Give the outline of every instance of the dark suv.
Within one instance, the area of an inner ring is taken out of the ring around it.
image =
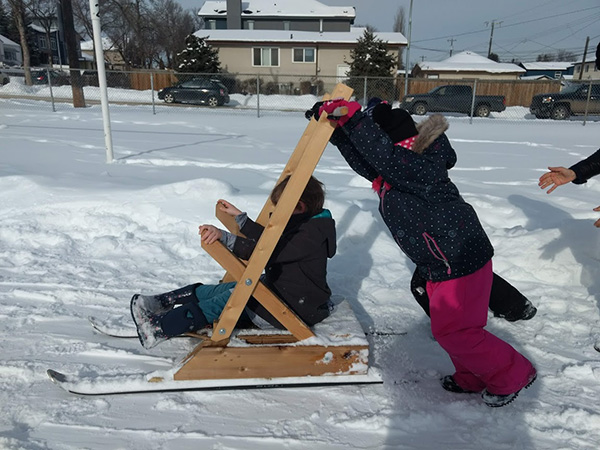
[[[554,93],[540,94],[533,96],[530,106],[530,112],[537,118],[551,118],[555,120],[563,120],[568,118],[572,115],[582,115],[586,113],[595,115],[600,113],[600,83],[592,84],[590,89],[590,83],[575,83],[565,87],[560,93]]]
[[[191,103],[206,104],[211,107],[220,106],[229,102],[230,98],[227,88],[219,80],[199,78],[192,79],[163,89],[158,92],[158,98],[168,103]]]

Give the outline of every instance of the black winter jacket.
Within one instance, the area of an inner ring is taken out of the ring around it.
[[[599,174],[600,174],[600,149],[594,153],[587,158],[581,161],[570,167],[570,169],[574,171],[576,175],[576,179],[572,181],[575,184],[581,184],[586,183],[588,179]]]
[[[296,214],[292,215],[265,268],[264,283],[310,327],[326,318],[329,314],[328,302],[332,293],[326,281],[327,268],[327,259],[334,257],[336,250],[336,239],[335,222],[327,209],[315,216],[308,214]],[[237,237],[232,251],[242,259],[249,259],[263,231],[264,227],[248,218],[240,231],[248,238]],[[284,328],[259,302],[252,298],[247,305],[250,309],[277,328]]]
[[[419,134],[412,151],[394,144],[372,119],[362,112],[357,112],[344,126],[335,130],[331,139],[353,170],[371,182],[381,175],[389,187],[381,186],[379,210],[386,224],[400,248],[416,265],[422,277],[432,281],[442,281],[468,275],[483,267],[493,257],[493,248],[472,207],[462,199],[458,190],[448,177],[448,171],[456,162],[456,154],[444,132],[448,126],[442,115],[434,115],[417,125]]]

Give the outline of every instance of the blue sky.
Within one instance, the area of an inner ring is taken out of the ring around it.
[[[412,64],[422,60],[439,61],[449,57],[451,48],[454,53],[466,50],[487,55],[491,34],[491,23],[494,22],[492,52],[497,53],[503,61],[510,61],[514,58],[525,62],[534,61],[537,55],[544,53],[557,53],[560,49],[572,52],[580,58],[583,54],[586,38],[590,37],[590,52],[600,43],[600,0],[501,0],[461,0],[454,2],[442,0],[415,1],[413,3],[412,20],[412,44],[410,55]],[[380,31],[392,31],[395,15],[400,7],[404,7],[408,17],[410,0],[319,0],[324,4],[335,6],[355,6],[357,11],[356,25],[372,25]],[[199,8],[205,0],[178,0],[186,8]]]

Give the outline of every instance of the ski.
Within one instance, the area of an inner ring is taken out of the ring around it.
[[[83,377],[62,373],[48,368],[47,374],[52,382],[67,392],[78,395],[87,396],[116,395],[150,393],[158,393],[192,391],[203,391],[253,389],[319,387],[337,385],[352,385],[383,384],[381,376],[376,370],[370,369],[367,375],[338,375],[305,377],[238,379],[196,380],[177,381],[172,379],[169,374],[163,373],[120,375],[112,377],[107,376]]]
[[[123,338],[127,339],[134,338],[138,338],[137,333],[134,327],[124,325],[114,320],[102,320],[92,316],[91,315],[88,319],[92,327],[98,332],[104,335],[117,338]],[[365,336],[385,337],[402,336],[407,334],[407,332],[389,330],[382,331],[370,330],[365,332]],[[189,337],[184,335],[180,337]]]
[[[131,326],[126,326],[115,322],[110,320],[102,320],[97,318],[93,316],[89,316],[88,320],[93,328],[96,331],[107,336],[119,338],[138,338],[137,333],[135,328]]]

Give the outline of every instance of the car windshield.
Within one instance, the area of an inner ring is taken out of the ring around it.
[[[560,92],[564,94],[569,94],[577,92],[580,88],[581,85],[577,84],[572,84],[567,86]]]

